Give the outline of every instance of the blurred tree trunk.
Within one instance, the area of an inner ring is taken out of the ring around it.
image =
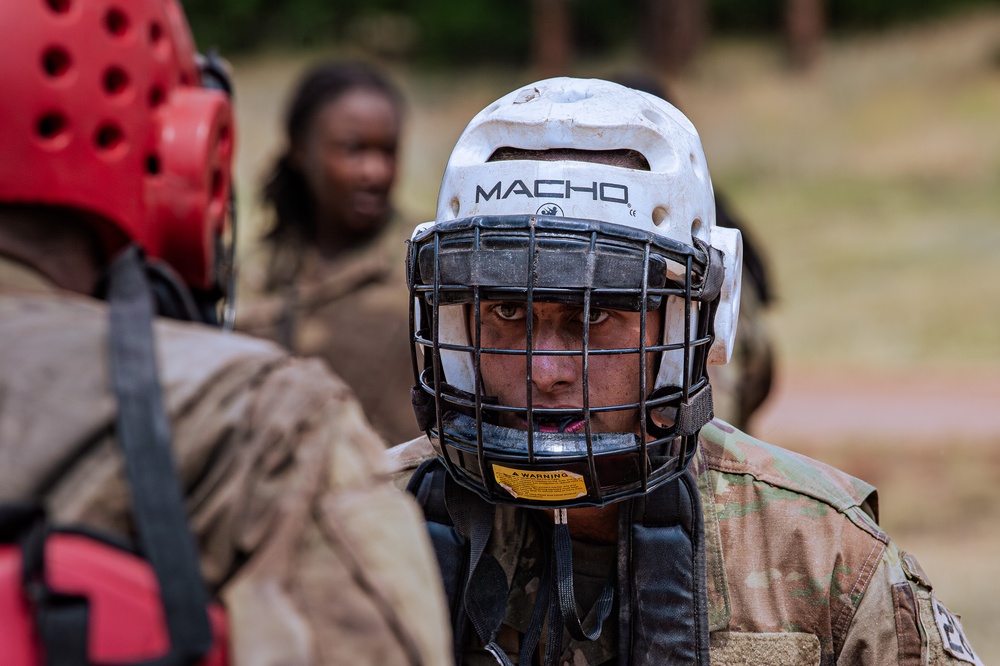
[[[785,0],[785,19],[786,39],[791,63],[796,69],[805,70],[811,68],[818,59],[825,32],[825,0]]]
[[[536,73],[543,78],[567,74],[572,57],[571,22],[569,7],[569,0],[531,0],[532,25],[532,66]]]
[[[652,67],[664,73],[673,74],[679,72],[687,66],[706,41],[708,30],[708,13],[706,0],[642,0],[640,12],[640,26],[641,52]]]

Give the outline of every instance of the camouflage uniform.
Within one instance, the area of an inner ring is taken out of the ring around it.
[[[898,549],[878,525],[875,489],[819,462],[756,440],[716,419],[703,428],[693,470],[698,481],[704,517],[709,605],[711,664],[773,666],[816,664],[948,664],[979,663],[961,632],[961,625],[935,598],[930,583],[912,555]],[[534,512],[498,504],[493,534],[487,547],[504,568],[511,583],[506,618],[497,641],[516,663],[521,637],[527,629],[541,572],[540,530],[547,528]],[[590,607],[613,564],[616,548],[574,542],[574,576],[581,608]],[[579,643],[564,637],[566,648],[559,663],[592,666],[614,663],[616,656],[616,624],[610,621],[598,641]],[[433,454],[425,437],[396,447],[388,453],[402,486],[420,461]],[[496,661],[477,645],[466,650],[465,665],[492,664]]]
[[[441,664],[450,661],[447,621],[431,553],[415,505],[391,486],[382,458],[383,444],[368,426],[347,386],[327,372],[319,362],[293,359],[272,344],[191,324],[157,320],[155,327],[165,407],[172,424],[175,454],[204,575],[212,592],[226,604],[230,626],[232,663],[244,666],[339,664]],[[38,273],[0,257],[0,484],[0,502],[31,498],[43,500],[55,522],[85,525],[123,535],[132,535],[131,504],[114,430],[116,407],[108,370],[108,308],[103,302],[58,290]],[[397,553],[406,550],[407,567],[398,567]]]
[[[346,252],[333,259],[323,259],[315,248],[300,241],[288,241],[267,250],[268,256],[261,261],[264,271],[247,279],[248,292],[240,297],[250,302],[238,312],[237,328],[243,332],[278,342],[298,355],[319,357],[352,387],[372,425],[387,442],[405,441],[419,434],[409,399],[413,381],[409,342],[408,295],[404,273],[406,228],[397,219],[380,235],[362,247]]]

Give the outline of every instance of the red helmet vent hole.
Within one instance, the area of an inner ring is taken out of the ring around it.
[[[146,159],[145,166],[147,174],[151,176],[156,176],[160,174],[162,169],[159,156],[155,154],[149,154]]]
[[[221,170],[217,169],[212,172],[211,183],[211,198],[216,201],[221,200],[224,193],[224,179]]]
[[[127,15],[121,10],[117,8],[110,8],[105,16],[105,26],[109,33],[118,37],[124,36],[128,32],[130,25]]]
[[[160,86],[155,86],[150,89],[148,102],[150,107],[154,109],[162,105],[165,100],[165,94],[164,89]]]
[[[103,83],[105,91],[110,95],[118,95],[122,93],[128,88],[129,82],[128,74],[122,69],[118,67],[111,67],[105,73]]]
[[[229,152],[231,148],[232,136],[232,132],[230,127],[227,123],[220,128],[217,144],[219,152],[224,154]]]
[[[38,136],[42,139],[49,142],[55,141],[66,133],[68,126],[67,118],[59,112],[51,112],[43,115],[38,121],[36,128]]]
[[[150,43],[155,46],[160,42],[163,37],[163,31],[161,25],[156,22],[152,22],[149,28],[149,35]]]
[[[114,124],[107,124],[100,127],[95,136],[95,143],[99,150],[107,152],[113,150],[124,143],[124,136],[120,127]]]
[[[44,52],[42,60],[42,65],[45,72],[50,78],[57,78],[66,74],[69,70],[71,66],[71,59],[69,53],[64,49],[60,47],[51,47]]]
[[[57,13],[67,13],[71,7],[71,0],[47,0],[47,3],[51,10]]]

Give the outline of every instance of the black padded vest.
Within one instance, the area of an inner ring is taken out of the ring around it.
[[[623,502],[620,514],[615,595],[618,603],[618,666],[672,665],[681,666],[709,666],[708,608],[703,523],[700,500],[694,475],[689,470],[679,478],[651,492],[644,497]],[[475,633],[481,633],[482,619],[477,620],[477,610],[470,614],[466,604],[465,591],[471,561],[470,534],[463,532],[452,518],[454,504],[461,502],[463,514],[493,515],[493,507],[473,493],[457,485],[436,458],[420,465],[407,486],[423,509],[448,598],[454,635],[456,663],[461,664],[465,650]]]

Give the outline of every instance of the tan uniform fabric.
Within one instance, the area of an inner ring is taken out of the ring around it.
[[[699,483],[705,526],[711,661],[723,665],[803,666],[809,664],[923,665],[978,663],[955,618],[935,599],[930,583],[912,555],[899,550],[878,525],[875,489],[820,462],[760,442],[716,419],[702,430],[698,454],[692,464]],[[523,509],[500,505],[487,548],[508,574],[511,586],[506,619],[497,641],[514,658],[528,624],[537,589],[538,528]],[[597,642],[566,641],[561,663],[588,666],[610,663],[616,656],[616,626],[612,621]],[[433,455],[428,439],[420,438],[389,450],[387,457],[397,473],[396,484],[402,487],[419,463]],[[491,657],[476,644],[466,652],[465,664],[488,664]]]
[[[192,526],[202,554],[202,569],[210,587],[228,608],[234,663],[243,666],[353,664],[448,664],[449,632],[436,569],[415,505],[391,486],[381,456],[384,446],[365,421],[348,388],[315,361],[295,360],[269,343],[193,325],[161,321],[156,326],[160,374]],[[132,531],[128,491],[114,435],[115,404],[108,377],[108,317],[105,303],[55,290],[25,268],[0,260],[0,502],[23,498],[42,498],[56,521],[83,524],[127,535]],[[399,566],[399,552],[406,552],[406,566]]]
[[[419,434],[410,401],[410,389],[413,383],[408,327],[409,311],[405,272],[405,243],[409,230],[401,221],[394,221],[382,234],[367,245],[327,261],[315,249],[296,242],[287,242],[257,262],[263,270],[247,278],[247,304],[238,310],[237,330],[276,341],[300,355],[319,357],[352,387],[374,428],[389,442],[404,441]]]

